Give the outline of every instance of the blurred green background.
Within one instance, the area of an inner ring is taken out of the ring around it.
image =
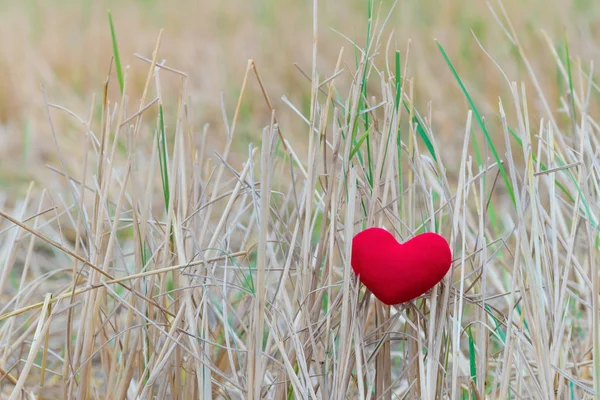
[[[165,29],[158,59],[189,75],[187,94],[196,131],[200,133],[205,122],[210,124],[209,144],[218,148],[224,137],[221,98],[231,119],[248,59],[256,61],[288,139],[301,147],[306,134],[305,124],[280,99],[284,95],[306,114],[310,103],[310,84],[295,65],[310,72],[312,57],[313,1],[304,0],[236,0],[118,1],[30,0],[17,2],[4,0],[0,2],[0,183],[0,192],[10,199],[22,194],[31,179],[48,181],[54,175],[45,168],[46,164],[58,165],[57,153],[46,114],[41,86],[45,87],[49,102],[61,105],[87,120],[96,94],[95,116],[99,118],[99,106],[103,83],[108,75],[112,51],[107,11],[112,10],[122,64],[129,67],[128,95],[132,104],[136,104],[146,79],[148,64],[135,57],[134,52],[150,58],[160,29]],[[409,0],[397,2],[383,31],[378,57],[380,69],[386,67],[386,57],[400,49],[404,62],[410,40],[407,77],[414,79],[413,99],[435,128],[436,139],[444,146],[447,165],[459,150],[468,105],[437,48],[436,39],[442,44],[483,113],[490,116],[497,115],[498,98],[507,95],[508,87],[499,70],[478,46],[475,35],[512,81],[531,81],[517,48],[506,35],[510,22],[543,90],[555,109],[559,109],[567,90],[554,57],[565,57],[566,42],[576,68],[588,71],[590,62],[600,59],[600,2],[589,0],[566,1],[554,0],[487,2],[476,0],[454,1],[430,0]],[[318,71],[322,81],[332,73],[340,48],[345,47],[345,72],[341,81],[351,79],[354,62],[353,41],[364,47],[367,22],[367,2],[363,0],[321,0],[318,6]],[[270,118],[255,81],[250,81],[248,101],[244,102],[234,150],[246,156],[248,143],[258,136]],[[82,128],[73,118],[52,110],[53,120],[67,166],[75,177],[82,164],[77,155],[81,149]],[[176,77],[164,75],[165,101],[176,104],[181,82]],[[374,3],[374,23],[381,27],[394,3],[386,0]],[[120,100],[114,70],[110,87],[113,102]],[[532,104],[530,110],[534,117],[538,111],[539,104]],[[576,85],[586,84],[577,80],[582,74],[575,73]],[[373,95],[377,96],[377,86],[372,84]]]

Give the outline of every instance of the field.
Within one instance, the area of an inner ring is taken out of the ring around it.
[[[293,0],[118,1],[0,1],[0,238],[0,399],[586,399],[600,399],[600,231],[600,83],[596,66],[600,60],[600,2],[590,0],[466,1]],[[444,235],[453,252],[451,271],[431,291],[406,303],[386,307],[361,284],[351,268],[352,237],[368,227],[384,227],[402,242],[427,231]]]

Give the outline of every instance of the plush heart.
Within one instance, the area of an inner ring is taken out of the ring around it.
[[[433,233],[426,233],[418,235],[403,244],[398,243],[392,234],[382,228],[369,228],[359,233],[353,238],[351,264],[355,273],[363,284],[382,302],[388,305],[403,303],[422,295],[436,285],[443,278],[450,268],[452,260],[451,250],[446,240],[440,235]]]

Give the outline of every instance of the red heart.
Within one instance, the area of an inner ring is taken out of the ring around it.
[[[440,282],[451,266],[452,256],[450,248],[446,240],[441,236],[435,233],[426,233],[418,235],[403,244],[398,243],[392,234],[382,228],[369,228],[357,234],[353,239],[351,264],[355,273],[363,284],[382,302],[388,305],[403,303],[420,296]]]

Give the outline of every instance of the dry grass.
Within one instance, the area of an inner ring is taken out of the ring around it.
[[[369,16],[363,5],[312,4],[288,1],[266,3],[208,2],[201,8],[182,0],[181,9],[159,3],[128,3],[113,10],[123,69],[122,83],[112,56],[104,2],[63,13],[65,5],[31,4],[3,5],[1,29],[26,38],[22,47],[4,35],[0,71],[13,78],[0,83],[1,119],[9,132],[30,129],[24,140],[7,140],[2,149],[0,191],[0,398],[178,398],[439,399],[596,398],[600,397],[600,333],[598,329],[598,278],[600,191],[598,88],[593,78],[598,35],[591,22],[599,7],[589,3],[586,13],[561,1],[521,3],[467,2],[461,7],[429,2],[375,6]],[[352,235],[369,226],[384,226],[403,241],[422,231],[438,231],[448,239],[454,254],[452,272],[428,294],[403,306],[385,307],[358,284],[349,267]],[[26,14],[44,25],[15,23]],[[560,22],[578,29],[563,37]],[[14,53],[29,60],[24,68],[15,62]],[[71,51],[67,36],[84,50]],[[352,39],[325,30],[331,25]],[[22,184],[31,177],[44,183]],[[34,80],[46,83],[40,92]],[[192,23],[201,15],[206,24]]]

